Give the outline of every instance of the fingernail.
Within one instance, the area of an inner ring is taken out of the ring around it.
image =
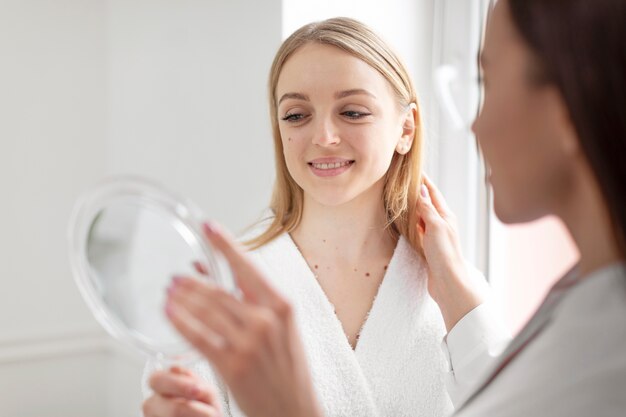
[[[183,277],[178,275],[174,275],[172,279],[172,287],[176,287],[175,286],[180,284],[183,280]]]
[[[216,230],[214,225],[210,222],[205,222],[203,225],[204,230],[206,234],[210,234],[211,235],[216,233]]]
[[[201,274],[203,274],[207,275],[208,273],[208,271],[206,267],[201,263],[197,261],[194,261],[193,264],[195,269]]]
[[[195,399],[200,395],[202,391],[200,386],[198,385],[194,385],[190,388],[189,393],[190,398]]]
[[[423,184],[422,184],[420,188],[420,193],[422,197],[427,198],[429,195],[427,187]]]

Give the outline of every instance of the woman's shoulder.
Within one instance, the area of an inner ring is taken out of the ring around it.
[[[261,237],[265,233],[269,230],[274,220],[274,214],[270,211],[265,211],[258,220],[255,221],[247,227],[240,233],[236,236],[238,241],[246,246],[250,255],[260,252],[258,251],[267,246],[267,242],[261,245],[255,245],[255,241]]]
[[[563,299],[555,309],[554,326],[558,331],[570,332],[574,335],[596,333],[598,337],[611,338],[623,347],[626,345],[626,264],[618,263],[598,270],[575,285],[564,295]],[[610,332],[606,332],[607,327],[614,330]]]
[[[270,212],[270,215],[265,216],[247,228],[243,233],[238,236],[238,240],[246,246],[248,256],[258,264],[264,264],[271,261],[278,256],[282,260],[285,254],[289,252],[288,248],[289,238],[286,241],[287,233],[281,232],[270,240],[259,245],[255,242],[266,233],[270,228],[274,219],[273,215]]]
[[[262,235],[269,228],[272,223],[274,219],[274,214],[270,211],[265,211],[258,219],[254,221],[241,232],[237,235],[239,242],[245,242],[250,241]]]
[[[556,307],[547,328],[539,336],[536,342],[527,349],[549,371],[554,374],[586,376],[593,380],[599,375],[591,375],[604,365],[623,374],[622,379],[626,382],[626,363],[623,359],[626,346],[626,267],[616,266],[597,272],[570,288]]]
[[[390,262],[390,268],[393,264],[398,267],[393,269],[397,272],[410,275],[413,277],[418,276],[425,279],[427,270],[426,269],[426,263],[424,257],[411,244],[407,238],[403,236],[399,236],[392,258]]]

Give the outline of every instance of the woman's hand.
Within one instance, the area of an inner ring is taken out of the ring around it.
[[[469,274],[462,254],[456,228],[456,218],[447,206],[440,192],[429,179],[424,176],[417,205],[418,213],[421,219],[417,226],[429,272],[428,288],[432,298],[437,302],[442,313],[448,333],[457,322],[470,311],[483,302],[483,298],[479,290],[479,286]]]
[[[153,395],[146,399],[143,404],[143,412],[145,417],[215,417],[222,416],[214,389],[189,370],[181,367],[173,367],[167,371],[157,371],[152,374],[149,381],[149,385],[153,391]]]
[[[226,234],[213,225],[205,225],[204,232],[212,247],[221,252],[229,263],[242,294],[240,299],[213,285],[187,277],[177,277],[168,291],[167,315],[178,331],[202,354],[212,363],[232,392],[239,406],[249,417],[308,417],[321,416],[315,397],[306,360],[294,320],[292,308],[265,280],[262,275],[247,258],[240,247]]]

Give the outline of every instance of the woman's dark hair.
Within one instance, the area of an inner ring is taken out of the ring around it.
[[[509,9],[515,26],[535,54],[539,70],[537,82],[546,82],[556,86],[564,99],[584,152],[599,184],[609,210],[617,242],[622,256],[626,258],[626,0],[508,0]]]

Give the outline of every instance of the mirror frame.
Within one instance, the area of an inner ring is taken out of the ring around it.
[[[189,360],[195,354],[192,348],[184,343],[173,343],[164,347],[157,347],[140,334],[129,329],[107,305],[100,296],[96,284],[97,277],[87,258],[87,242],[94,220],[108,204],[119,199],[135,199],[148,209],[155,208],[172,216],[175,220],[175,229],[194,251],[201,255],[200,261],[207,265],[211,279],[226,288],[223,261],[216,256],[203,236],[202,229],[203,214],[194,204],[168,191],[158,184],[140,177],[128,176],[107,178],[82,195],[77,201],[71,214],[68,232],[70,263],[75,281],[82,296],[99,324],[113,337],[151,357],[161,360]]]

